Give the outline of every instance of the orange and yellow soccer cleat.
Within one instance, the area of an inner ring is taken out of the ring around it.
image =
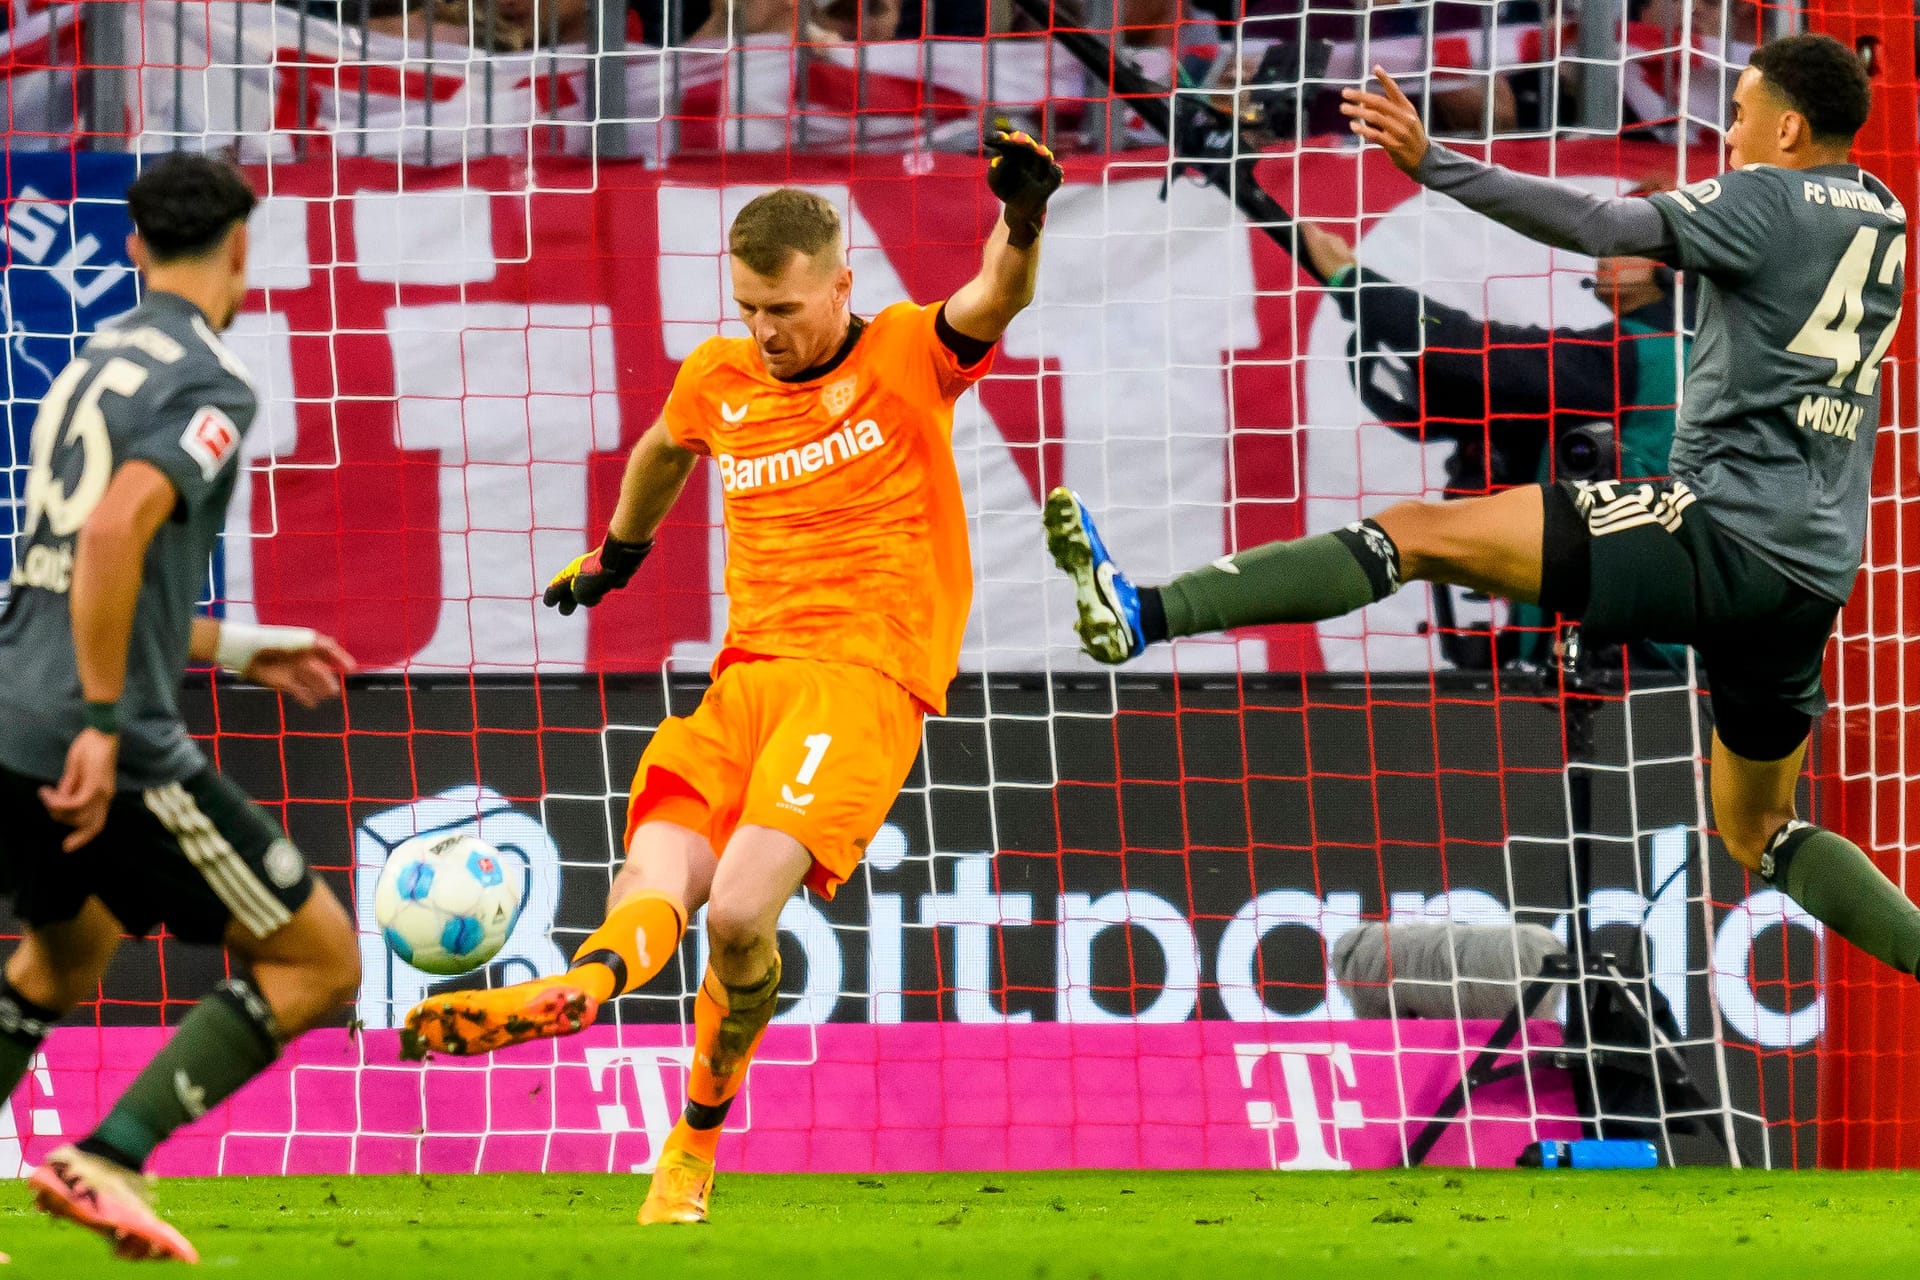
[[[148,1203],[146,1181],[141,1175],[111,1162],[82,1152],[72,1146],[63,1146],[51,1152],[29,1178],[37,1208],[51,1216],[74,1222],[106,1238],[113,1245],[115,1256],[125,1260],[176,1260],[198,1264],[200,1255],[181,1233],[156,1215]]]
[[[677,1126],[656,1165],[647,1196],[639,1211],[638,1220],[642,1225],[703,1223],[707,1220],[708,1202],[715,1174],[715,1162],[686,1149],[676,1139],[680,1133]]]
[[[429,1052],[466,1056],[488,1053],[525,1041],[574,1034],[593,1024],[600,1003],[592,994],[575,987],[549,980],[517,984],[499,989],[456,991],[430,997],[416,1005],[407,1015],[401,1035],[401,1057],[411,1060],[423,1059]]]

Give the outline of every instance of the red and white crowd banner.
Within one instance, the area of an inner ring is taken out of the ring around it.
[[[236,616],[316,626],[340,637],[367,667],[433,671],[699,668],[724,631],[718,482],[700,468],[635,587],[569,619],[537,604],[549,575],[598,539],[615,500],[625,452],[656,416],[680,361],[706,336],[732,330],[723,237],[733,211],[772,180],[811,186],[843,209],[852,246],[856,309],[869,313],[901,297],[938,301],[969,278],[998,209],[971,158],[939,157],[926,172],[904,172],[897,158],[871,155],[740,171],[724,162],[579,166],[505,160],[428,173],[366,160],[277,166],[255,225],[254,298],[230,340],[256,373],[264,400],[224,547],[225,594]],[[970,510],[978,585],[963,661],[970,670],[1052,670],[1079,664],[1070,599],[1041,545],[1038,504],[1050,485],[1069,483],[1098,511],[1125,565],[1150,582],[1258,542],[1341,525],[1400,498],[1438,492],[1449,446],[1408,439],[1369,420],[1354,394],[1344,352],[1350,329],[1280,247],[1212,190],[1178,179],[1162,194],[1165,164],[1151,157],[1134,164],[1077,162],[1052,206],[1037,303],[1008,330],[990,377],[958,407],[954,447]],[[1262,180],[1303,213],[1356,239],[1368,265],[1471,313],[1537,324],[1594,325],[1607,315],[1581,285],[1591,262],[1543,249],[1411,184],[1379,157],[1337,152],[1266,164]],[[1153,655],[1187,669],[1421,669],[1433,662],[1424,594],[1408,590],[1356,617],[1313,627],[1279,627]],[[1612,192],[1672,164],[1671,149],[1611,143],[1503,146],[1499,158]]]
[[[83,62],[84,25],[79,3],[48,0],[6,0],[6,30],[0,33],[0,91],[4,92],[6,147],[17,150],[66,149],[75,143],[76,67]]]
[[[1002,1171],[1071,1168],[1339,1169],[1396,1167],[1494,1030],[1494,1022],[1331,1021],[1306,1024],[1057,1025],[849,1024],[770,1028],[720,1150],[727,1168],[755,1172]],[[157,1153],[152,1170],[163,1175],[562,1171],[648,1172],[679,1112],[691,1050],[680,1027],[595,1028],[565,1040],[517,1047],[481,1060],[399,1061],[397,1032],[314,1031],[300,1038],[264,1076],[176,1136]],[[90,1130],[170,1033],[157,1028],[56,1028],[23,1085],[0,1111],[0,1176],[11,1176]],[[1579,1137],[1575,1100],[1565,1071],[1542,1067],[1475,1089],[1428,1159],[1433,1164],[1509,1168],[1527,1142]],[[1532,1021],[1516,1050],[1558,1046],[1558,1024]]]
[[[129,130],[140,150],[169,150],[182,145],[234,147],[244,161],[283,161],[312,148],[444,165],[495,154],[584,154],[595,147],[598,70],[615,67],[623,77],[627,154],[657,160],[681,145],[693,150],[782,150],[797,146],[894,150],[927,144],[941,125],[961,120],[973,129],[987,100],[1006,110],[1086,95],[1085,73],[1041,36],[992,42],[943,40],[797,47],[782,36],[751,36],[666,50],[638,45],[600,58],[582,44],[493,54],[441,39],[433,46],[248,0],[213,0],[209,3],[128,5],[129,38],[144,52]]]
[[[285,160],[314,147],[436,164],[531,151],[583,154],[596,146],[597,66],[622,74],[626,153],[658,160],[679,150],[784,151],[795,149],[914,150],[947,143],[969,150],[982,108],[1019,112],[1051,101],[1058,123],[1071,127],[1086,104],[1107,94],[1040,32],[970,39],[798,45],[782,34],[667,50],[637,45],[603,57],[575,44],[517,53],[489,53],[441,38],[432,45],[323,19],[259,0],[153,1],[119,6],[136,67],[129,130],[140,150],[167,150],[182,145],[232,146],[249,161]],[[1373,64],[1444,91],[1547,65],[1578,36],[1574,29],[1502,23],[1490,35],[1476,28],[1335,44],[1326,74],[1330,81],[1362,81]],[[1698,32],[1684,48],[1677,35],[1647,24],[1630,24],[1622,62],[1624,100],[1643,121],[1683,117],[1706,130],[1722,124],[1731,83],[1725,69],[1743,67],[1752,47]],[[1250,19],[1235,51],[1242,66],[1255,66],[1266,45],[1259,19]],[[1167,51],[1133,51],[1150,77],[1171,79]],[[52,84],[26,87],[52,113],[71,112]],[[32,128],[29,104],[14,100],[16,128]]]

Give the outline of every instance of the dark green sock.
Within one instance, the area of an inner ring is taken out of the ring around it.
[[[0,975],[0,1103],[9,1098],[29,1068],[34,1054],[38,1051],[53,1023],[61,1016],[58,1012],[46,1009],[20,995],[4,977]]]
[[[271,1010],[252,983],[235,978],[220,985],[187,1014],[172,1037],[129,1086],[91,1136],[80,1145],[136,1169],[143,1167],[152,1150],[175,1131],[232,1095],[277,1059],[282,1045]]]
[[[1217,632],[1250,625],[1319,621],[1355,611],[1399,589],[1398,553],[1389,537],[1373,521],[1367,520],[1331,533],[1266,544],[1181,576],[1158,589],[1168,638]]]
[[[1762,876],[1856,947],[1909,975],[1920,970],[1920,910],[1857,846],[1836,833],[1808,824],[1792,823],[1775,836],[1762,860]]]

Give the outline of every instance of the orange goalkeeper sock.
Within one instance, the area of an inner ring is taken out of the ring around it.
[[[644,889],[620,901],[609,912],[601,927],[588,936],[576,953],[570,970],[558,981],[585,990],[601,1002],[637,989],[653,979],[675,956],[687,925],[683,906],[665,893]]]
[[[714,1158],[725,1117],[746,1076],[747,1069],[777,1006],[781,967],[778,956],[762,979],[745,986],[725,985],[709,967],[695,1002],[695,1049],[687,1090],[687,1101],[681,1125],[685,1147],[709,1161]]]

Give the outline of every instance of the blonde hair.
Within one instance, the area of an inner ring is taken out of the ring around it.
[[[818,194],[795,188],[779,188],[754,198],[738,213],[729,231],[728,252],[760,276],[771,277],[780,273],[795,252],[811,258],[831,249],[837,261],[842,247],[841,219],[830,202]]]

